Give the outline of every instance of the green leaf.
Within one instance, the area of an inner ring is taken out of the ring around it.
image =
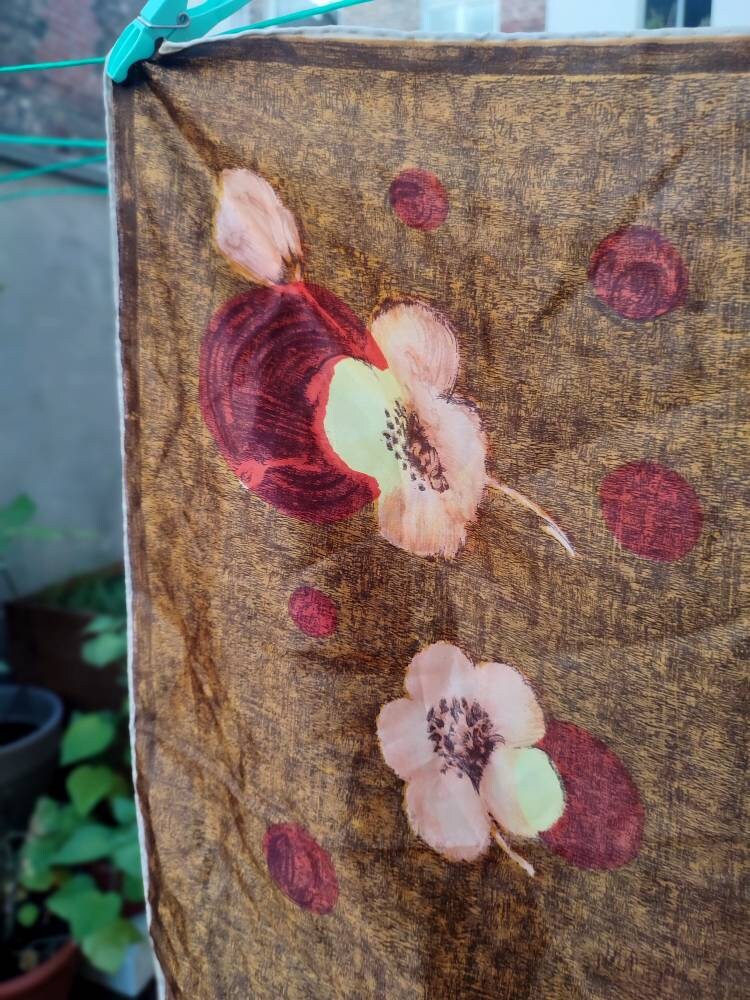
[[[0,535],[11,537],[34,517],[37,509],[35,504],[28,495],[23,494],[18,496],[8,504],[0,508]]]
[[[87,891],[96,890],[96,885],[95,881],[91,875],[84,873],[78,873],[68,877],[55,894],[48,899],[47,903],[49,904],[51,900],[56,900],[55,906],[59,906],[63,907],[71,900],[75,899],[83,893]],[[51,911],[67,919],[65,912],[61,909],[54,909]]]
[[[60,828],[62,813],[62,808],[60,803],[46,796],[42,796],[36,802],[29,826],[29,834],[35,837],[48,835],[55,832]]]
[[[124,630],[116,632],[110,631],[104,631],[83,643],[81,650],[82,657],[88,664],[97,667],[105,667],[123,658],[127,652],[127,636]]]
[[[94,756],[109,747],[115,738],[116,730],[115,724],[110,716],[104,713],[88,713],[74,718],[63,735],[61,750],[61,764],[65,765]]]
[[[100,927],[92,933],[86,936],[81,943],[83,953],[94,966],[101,971],[108,974],[114,974],[121,966],[128,948],[132,944],[141,940],[141,936],[129,921],[121,918],[109,924]]]
[[[100,614],[90,621],[86,626],[84,630],[84,634],[91,635],[96,635],[100,633],[111,631],[120,631],[124,629],[126,625],[126,619],[121,616],[117,616],[109,614]]]
[[[37,905],[28,901],[18,909],[17,916],[17,920],[20,925],[25,928],[30,928],[35,924],[39,916],[40,911]]]
[[[52,861],[58,845],[58,838],[54,836],[47,836],[27,840],[22,847],[20,854],[20,865],[19,880],[24,887],[31,891],[47,891],[55,883],[55,874],[52,868]]]
[[[136,815],[135,800],[131,797],[119,795],[110,799],[110,804],[113,815],[116,821],[121,825],[131,824],[135,821]]]
[[[123,886],[122,890],[124,899],[129,902],[136,903],[143,902],[145,898],[144,887],[141,874],[139,873],[138,877],[131,875],[125,874],[123,880]]]
[[[79,814],[85,816],[103,799],[111,793],[119,776],[110,768],[104,765],[79,765],[69,775],[65,783],[72,802]]]
[[[112,858],[114,865],[128,875],[135,877],[141,877],[140,850],[138,840],[134,837],[132,840],[116,848],[113,853]]]
[[[95,823],[90,823],[81,826],[67,839],[53,857],[53,864],[62,865],[71,865],[84,863],[100,859],[110,854],[113,847],[113,828]]]
[[[48,898],[47,907],[53,914],[67,921],[76,940],[81,941],[99,928],[108,925],[118,918],[122,900],[116,892],[102,892],[81,876],[73,878],[60,890]]]

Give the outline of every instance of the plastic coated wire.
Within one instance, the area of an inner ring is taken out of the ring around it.
[[[225,30],[212,37],[217,37],[284,24],[295,20],[324,14],[340,9],[365,3],[372,0],[337,0],[326,5],[311,7],[244,26]],[[4,66],[0,66],[0,73],[61,69],[79,66],[105,63],[107,57],[89,57],[85,58],[52,62],[30,63]]]
[[[228,29],[213,37],[236,34],[247,31],[280,25],[302,18],[322,15],[336,10],[369,2],[372,0],[338,0],[329,4],[308,8],[255,23],[247,26]]]
[[[85,65],[98,64],[103,64],[105,61],[105,57],[90,57],[78,59],[51,62],[31,63],[6,66],[0,66],[0,73],[59,69]]]
[[[63,195],[72,195],[76,196],[87,195],[105,195],[109,192],[107,187],[90,187],[80,185],[76,186],[66,186],[54,188],[28,188],[24,190],[5,195],[0,195],[0,202],[4,202],[22,199],[29,197],[37,197]]]
[[[106,161],[106,155],[96,155],[61,161],[45,165],[16,171],[0,175],[0,185],[19,181],[29,178],[46,174],[70,170],[87,165]]]
[[[340,9],[365,3],[372,0],[337,0],[326,5],[311,7],[284,15],[218,33],[218,37],[285,24],[303,18],[325,14]],[[36,145],[87,148],[106,148],[106,139],[66,138],[50,136],[32,136],[0,134],[0,144]],[[90,64],[103,64],[106,57],[88,57],[90,58],[52,62],[22,64],[0,67],[0,72],[14,72],[57,69]]]
[[[36,136],[7,134],[1,133],[0,138],[0,143],[10,144],[91,148],[106,148],[106,139],[75,138],[48,136]]]

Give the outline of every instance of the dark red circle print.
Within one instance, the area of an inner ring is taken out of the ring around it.
[[[340,892],[333,864],[329,854],[312,837],[303,827],[289,823],[272,825],[267,830],[262,843],[270,875],[285,895],[303,909],[322,915],[330,913],[336,904]]]
[[[288,608],[290,616],[299,629],[305,634],[314,638],[326,638],[336,631],[338,619],[338,608],[332,599],[315,588],[307,586],[301,586],[294,591],[289,600]]]
[[[649,320],[664,314],[683,303],[687,292],[687,270],[677,250],[655,229],[633,225],[604,237],[593,253],[588,272],[588,276],[598,297],[610,308],[624,318],[635,320]]]
[[[565,811],[555,825],[539,835],[547,847],[570,863],[585,869],[606,870],[618,868],[632,860],[639,851],[643,833],[644,811],[637,787],[622,762],[606,745],[585,730],[570,723],[550,720],[545,736],[539,745],[550,757],[560,776],[565,792]]]
[[[694,547],[700,536],[703,520],[701,503],[693,488],[681,475],[666,467],[646,460],[623,465],[606,476],[600,487],[600,503],[604,519],[608,527],[623,546],[638,555],[657,561],[673,562],[680,559]]]
[[[392,181],[389,192],[390,204],[397,217],[405,224],[412,228],[425,231],[433,231],[443,223],[448,213],[448,199],[447,194],[440,180],[432,173],[419,169],[408,169],[403,171]]]

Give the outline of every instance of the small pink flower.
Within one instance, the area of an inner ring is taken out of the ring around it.
[[[531,839],[557,822],[564,810],[564,791],[558,775],[547,755],[535,745],[545,734],[544,718],[533,691],[521,674],[509,665],[492,662],[475,665],[457,647],[441,641],[417,653],[406,671],[405,686],[408,696],[384,705],[376,726],[384,760],[406,783],[405,810],[412,829],[435,850],[454,861],[475,859],[486,851],[493,840],[531,875],[534,869],[511,849],[502,834]]]
[[[302,252],[299,235],[294,217],[283,204],[269,183],[257,174],[245,169],[225,170],[221,173],[219,207],[216,218],[216,234],[217,244],[224,254],[246,278],[264,284],[275,284],[283,279],[287,270],[301,260]]]

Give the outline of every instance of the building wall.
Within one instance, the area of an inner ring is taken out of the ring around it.
[[[641,26],[643,0],[547,0],[546,30],[550,32],[574,33],[601,32],[616,32],[631,31]]]
[[[713,27],[750,27],[750,0],[713,0],[711,22]]]
[[[121,556],[121,472],[115,356],[115,323],[107,200],[101,196],[85,194],[74,196],[34,197],[0,203],[0,328],[2,332],[2,360],[0,376],[0,504],[5,504],[19,493],[27,493],[39,504],[39,523],[66,531],[64,538],[15,546],[7,555],[11,571],[22,593],[76,572],[110,563]],[[34,183],[34,187],[52,187],[70,182],[62,179]]]
[[[421,0],[372,0],[372,2],[339,11],[339,24],[353,24],[402,30],[419,30],[422,21],[421,12]],[[498,22],[503,32],[532,31],[543,31],[545,27],[545,0],[498,0],[499,14]]]
[[[371,0],[373,1],[339,11],[338,23],[345,25],[360,25],[381,28],[390,28],[408,31],[419,30],[421,23],[420,0]]]
[[[501,12],[500,23],[502,32],[536,32],[545,30],[546,16],[546,0],[501,0]]]

